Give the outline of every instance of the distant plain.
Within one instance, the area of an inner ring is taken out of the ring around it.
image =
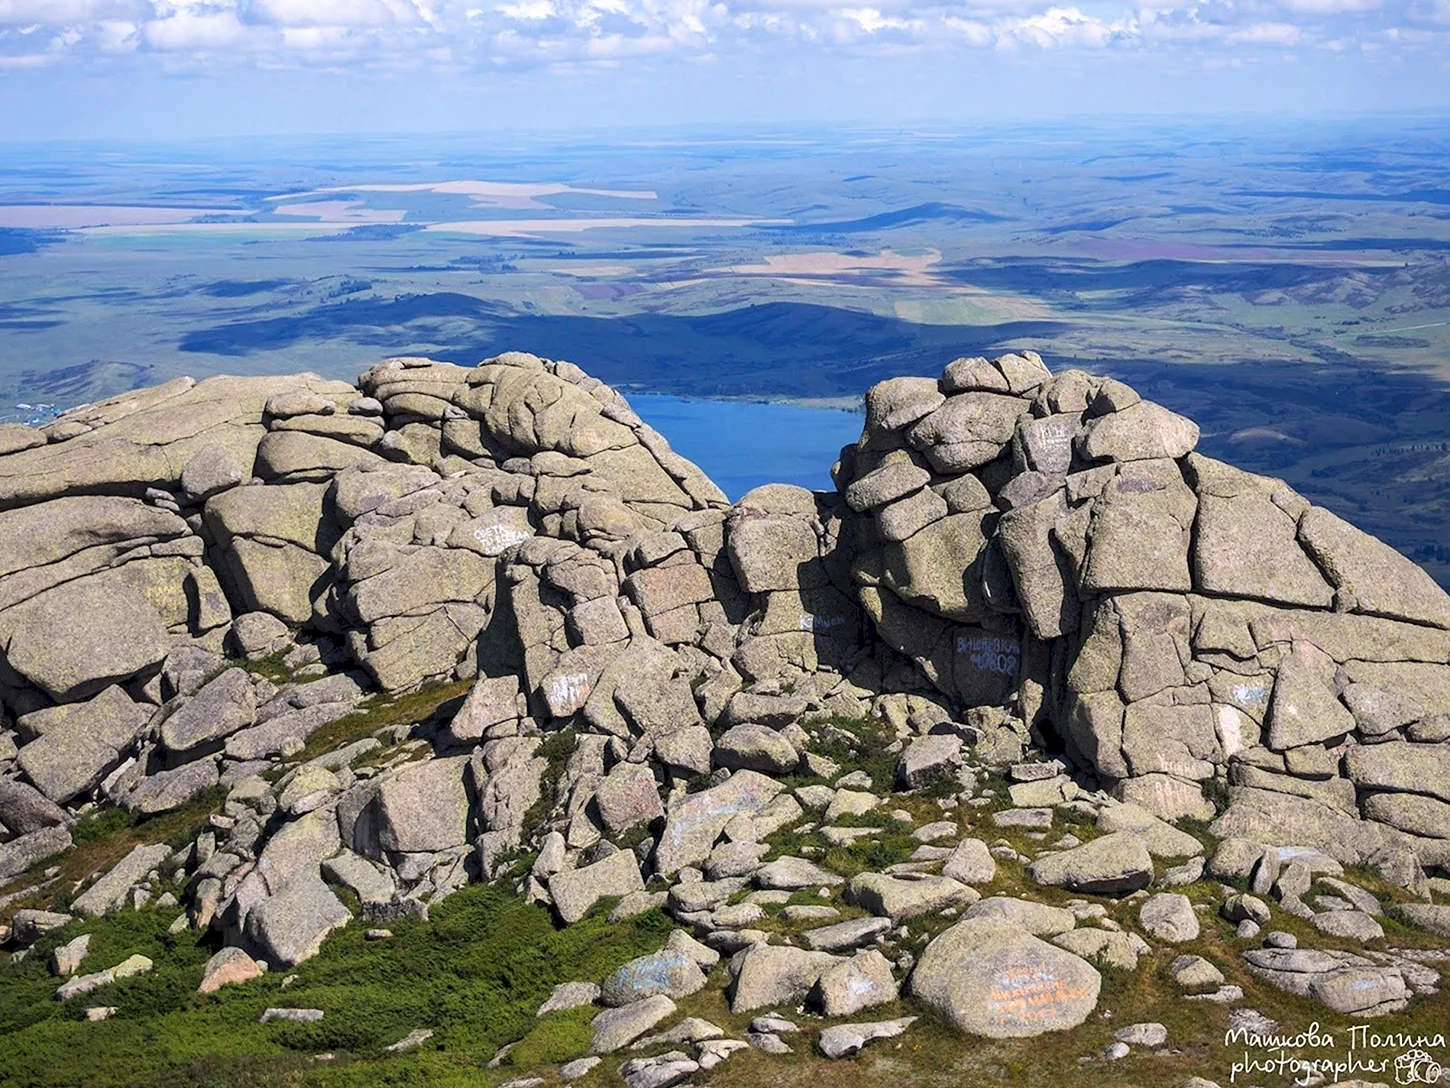
[[[670,394],[640,402],[647,417],[735,492],[772,474],[824,487],[832,451],[852,429],[849,417],[745,416],[678,400],[755,400],[854,409],[868,384],[896,374],[935,374],[954,356],[1034,347],[1054,369],[1076,366],[1115,375],[1201,423],[1207,453],[1280,477],[1450,579],[1450,120],[1422,117],[1285,125],[1113,123],[976,130],[606,133],[589,140],[486,136],[386,139],[246,140],[184,145],[9,145],[0,161],[0,418],[35,419],[86,400],[176,376],[309,370],[347,379],[386,355],[424,354],[468,364],[512,347],[573,361],[631,394]]]

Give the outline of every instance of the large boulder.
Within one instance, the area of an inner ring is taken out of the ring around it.
[[[1099,895],[1123,895],[1147,887],[1154,878],[1153,859],[1141,838],[1126,832],[1114,832],[1064,851],[1042,855],[1028,866],[1029,875],[1039,884]]]
[[[70,702],[91,697],[112,684],[127,681],[160,664],[170,647],[165,623],[143,593],[113,579],[84,578],[48,590],[0,614],[0,640],[5,664],[58,702]]]
[[[161,739],[166,748],[173,752],[186,752],[212,744],[254,724],[257,714],[255,688],[250,675],[244,670],[233,667],[209,682],[173,712],[162,724]]]
[[[701,863],[707,859],[716,840],[727,824],[738,815],[754,815],[766,807],[782,789],[781,785],[774,779],[750,770],[740,770],[721,785],[683,797],[669,806],[665,826],[658,843],[654,857],[656,869],[663,874],[671,874],[688,865]]]
[[[980,918],[957,923],[928,943],[908,982],[910,993],[942,1014],[962,1031],[991,1038],[1016,1038],[1069,1029],[1083,1023],[1095,1008],[1102,980],[1097,970],[1080,957],[1043,941],[1008,923]]]
[[[18,763],[28,778],[52,801],[64,803],[94,788],[109,771],[121,762],[124,753],[133,745],[150,716],[147,708],[132,701],[121,688],[112,686],[89,701],[44,712],[46,722],[31,721],[45,730],[41,735],[19,750]]]
[[[470,757],[463,756],[446,759],[434,759],[404,767],[380,782],[375,802],[379,843],[383,849],[400,853],[434,853],[464,844],[468,839],[470,800],[464,779]]]

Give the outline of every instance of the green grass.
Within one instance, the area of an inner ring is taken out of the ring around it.
[[[202,1085],[230,1088],[247,1085],[491,1084],[507,1079],[505,1071],[485,1072],[481,1067],[501,1045],[522,1038],[526,1044],[516,1062],[551,1063],[579,1056],[587,1046],[587,1020],[578,1012],[535,1022],[534,1011],[557,982],[599,979],[620,963],[660,947],[670,924],[657,910],[613,926],[601,908],[570,928],[557,930],[548,912],[489,886],[470,886],[438,906],[429,922],[398,922],[392,940],[368,942],[357,924],[329,939],[320,955],[290,972],[280,972],[203,997],[194,992],[213,947],[190,932],[168,937],[169,912],[128,912],[96,922],[80,922],[42,941],[25,961],[0,968],[0,1085],[42,1088],[138,1088]],[[63,1005],[52,998],[57,983],[45,966],[51,948],[83,931],[94,934],[84,970],[98,970],[137,952],[155,960],[155,970]],[[324,1008],[327,1016],[316,1024],[256,1023],[264,1007]],[[432,1028],[435,1037],[416,1050],[390,1056],[382,1050],[416,1028]],[[98,1024],[84,1022],[82,1009],[91,1003],[117,1006],[115,1018]],[[297,978],[284,988],[287,973]]]

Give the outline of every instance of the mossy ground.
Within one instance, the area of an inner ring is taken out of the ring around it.
[[[552,1063],[576,1056],[588,1045],[587,1021],[565,1013],[536,1024],[534,1012],[557,982],[601,977],[618,964],[659,947],[670,925],[658,911],[612,925],[603,907],[567,930],[556,928],[548,911],[487,886],[472,886],[436,907],[429,922],[397,922],[392,939],[370,942],[357,924],[329,939],[320,955],[297,968],[204,996],[195,992],[213,946],[190,931],[172,937],[165,932],[174,913],[151,911],[129,912],[96,922],[78,922],[42,941],[22,963],[0,966],[0,1085],[69,1088],[280,1085],[321,1086],[491,1084],[517,1075],[517,1065],[494,1072],[482,1068],[501,1045],[529,1035],[521,1059]],[[94,934],[84,970],[100,969],[138,952],[155,960],[155,970],[64,1004],[52,997],[57,984],[46,965],[54,945],[85,931]],[[326,1018],[314,1024],[256,1023],[269,1006],[324,1009]],[[417,1028],[433,1029],[435,1037],[418,1049],[392,1056],[383,1049]],[[85,1005],[115,1005],[116,1016],[99,1024],[84,1021]]]

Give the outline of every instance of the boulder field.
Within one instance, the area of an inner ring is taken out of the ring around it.
[[[1005,859],[1042,888],[1114,899],[1201,880],[1203,845],[1171,822],[1203,821],[1219,844],[1207,872],[1253,885],[1221,894],[1223,918],[1256,927],[1272,916],[1265,898],[1338,937],[1375,941],[1379,900],[1341,876],[1360,865],[1424,902],[1404,916],[1429,930],[1450,925],[1430,891],[1450,874],[1450,598],[1414,563],[1284,485],[1197,454],[1198,427],[1117,381],[1074,370],[1053,375],[1034,352],[952,361],[939,378],[897,377],[867,390],[862,434],[832,468],[835,493],[768,484],[732,503],[609,388],[574,365],[511,352],[470,368],[418,358],[386,359],[352,385],[311,376],[180,380],[72,410],[44,428],[0,426],[0,883],[37,870],[70,847],[74,820],[99,804],[164,814],[220,787],[228,797],[212,828],[176,857],[185,925],[220,930],[232,952],[208,977],[251,978],[250,957],[284,967],[310,957],[356,910],[377,923],[417,914],[468,881],[506,878],[569,924],[609,897],[626,913],[662,906],[691,932],[604,982],[595,1051],[619,1048],[662,1024],[724,954],[733,1011],[806,1004],[836,1016],[911,995],[969,1033],[1006,1037],[1075,1027],[1097,1004],[1100,962],[1137,962],[1144,938],[1095,926],[1089,898],[1069,908],[979,892]],[[1427,985],[1424,966],[1387,954],[1272,947],[1245,956],[1257,976],[1355,1015],[1394,1011]],[[806,825],[841,846],[911,813],[890,810],[891,790],[941,799],[944,822],[917,827],[921,855],[891,871],[841,875],[804,856],[773,855],[770,836]],[[372,759],[387,738],[363,736],[300,762],[313,736],[377,697],[428,689],[458,683],[462,704],[397,758]],[[100,914],[149,901],[172,851],[144,844],[71,901],[75,913]],[[963,834],[956,815],[991,803],[993,828],[1042,836],[1066,810],[1094,828],[1029,857]],[[1200,920],[1184,895],[1161,892],[1145,901],[1142,929],[1161,944],[1196,937]],[[895,781],[847,773],[825,753],[859,744],[856,720],[884,728]],[[952,917],[916,962],[890,961],[876,948],[908,919]],[[758,925],[769,907],[820,920],[803,947],[772,943]],[[828,1048],[844,1053],[908,1029],[911,1019],[853,1026]],[[1184,974],[1223,982],[1212,963],[1185,955]],[[990,774],[1006,776],[1009,807],[980,786]],[[820,905],[784,904],[797,891],[820,888]]]

